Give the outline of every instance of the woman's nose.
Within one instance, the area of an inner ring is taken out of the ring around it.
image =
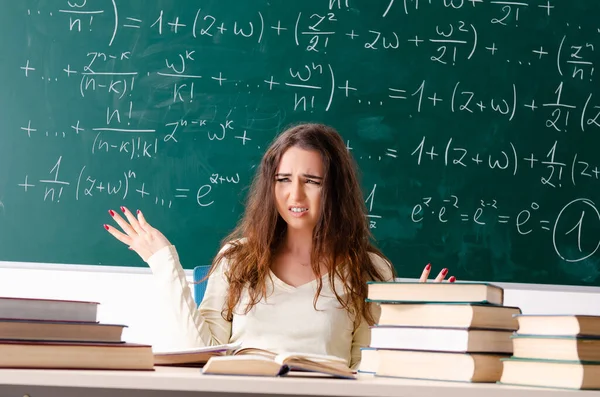
[[[292,198],[296,200],[303,199],[305,195],[304,191],[303,186],[299,181],[297,181],[292,184],[292,189],[291,194]]]

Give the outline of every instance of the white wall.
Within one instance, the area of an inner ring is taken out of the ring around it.
[[[169,347],[169,340],[161,324],[168,315],[156,297],[152,274],[148,268],[127,268],[95,266],[49,265],[0,262],[0,296],[28,297],[75,300],[83,300],[100,302],[98,320],[103,323],[124,324],[128,326],[124,331],[123,336],[126,341],[131,342],[151,344],[156,348]]]
[[[50,265],[26,263],[0,262],[0,296],[29,297],[96,301],[101,303],[99,310],[99,322],[112,323],[129,325],[124,332],[125,341],[151,344],[156,348],[168,348],[171,343],[161,324],[168,315],[156,297],[152,274],[148,268],[128,268],[97,266]],[[505,288],[505,305],[518,306],[526,314],[566,313],[600,315],[600,287],[581,287],[495,283]],[[191,271],[187,271],[191,282]]]

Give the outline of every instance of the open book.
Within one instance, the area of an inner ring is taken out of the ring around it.
[[[220,345],[187,349],[154,351],[154,365],[186,366],[203,367],[203,373],[210,374],[254,375],[273,376],[287,375],[290,371],[299,372],[310,372],[334,377],[355,378],[355,373],[347,365],[346,360],[333,356],[302,353],[288,353],[280,354],[257,348],[241,348],[239,344]]]
[[[323,375],[340,378],[355,379],[355,374],[347,365],[346,360],[334,356],[303,353],[282,353],[278,354],[261,349],[249,348],[243,348],[235,351],[230,355],[211,357],[203,368],[203,374],[240,375],[271,376],[289,375],[292,370],[296,375],[310,373],[314,375]]]
[[[154,350],[154,365],[187,366],[203,366],[212,356],[222,356],[228,354],[232,354],[236,349],[240,347],[239,344],[226,344],[222,345],[184,349],[172,350]]]

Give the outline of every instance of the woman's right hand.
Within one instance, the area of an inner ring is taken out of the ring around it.
[[[153,254],[170,245],[170,243],[162,233],[147,223],[141,211],[137,210],[137,219],[126,207],[122,206],[120,210],[124,213],[127,220],[124,219],[113,210],[109,210],[109,213],[125,233],[120,232],[117,228],[104,224],[105,229],[118,240],[127,245],[141,257],[146,262]]]

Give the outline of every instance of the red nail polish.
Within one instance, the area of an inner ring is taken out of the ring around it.
[[[442,271],[442,273],[444,276],[448,273],[448,269],[446,268],[445,267]]]
[[[425,268],[425,269],[429,271],[431,269],[431,265],[429,264],[427,264]]]
[[[109,226],[105,224],[103,225],[106,230],[109,230]]]
[[[115,216],[115,212],[112,210],[110,210],[108,211],[110,215],[114,217]]]
[[[141,212],[138,208],[137,213],[137,214],[141,214],[139,213]]]
[[[125,213],[125,208],[126,207],[122,206],[120,208],[123,213]]]
[[[450,283],[454,283],[456,280],[455,276],[451,276],[449,279],[449,281]]]

